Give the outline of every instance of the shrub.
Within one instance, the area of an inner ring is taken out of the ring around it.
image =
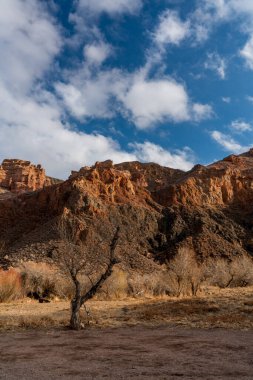
[[[129,279],[129,295],[136,297],[151,296],[162,296],[171,294],[172,292],[170,280],[168,273],[164,272],[158,272],[151,274],[143,274],[145,275],[138,274],[132,275]]]
[[[177,296],[184,295],[196,295],[201,283],[203,276],[203,271],[202,267],[198,264],[196,259],[195,252],[191,249],[184,247],[180,247],[177,254],[168,264],[168,273],[170,278],[170,282],[173,294]]]
[[[20,273],[14,269],[10,269],[7,271],[0,270],[0,302],[8,302],[17,299],[21,298],[23,295],[23,293],[21,277]]]
[[[244,255],[245,256],[238,257],[230,264],[231,284],[231,286],[238,287],[236,286],[243,287],[253,285],[253,261],[251,257]]]
[[[72,287],[68,279],[58,273],[55,268],[45,263],[25,262],[20,268],[22,282],[25,294],[29,296],[37,298],[42,297],[52,297],[57,296],[61,298],[69,298],[73,291]]]
[[[207,284],[217,286],[221,288],[232,287],[241,287],[246,286],[253,285],[253,261],[251,257],[245,255],[237,257],[231,262],[227,260],[223,259],[212,260],[208,260],[205,265],[205,276]]]
[[[128,275],[128,274],[121,269],[116,267],[115,267],[112,274],[105,282],[102,288],[102,289],[99,290],[97,295],[97,299],[107,299],[105,300],[112,299],[119,299],[127,297],[129,292]]]

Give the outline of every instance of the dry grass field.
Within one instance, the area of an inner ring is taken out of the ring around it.
[[[83,323],[91,328],[134,326],[139,324],[152,326],[159,325],[181,326],[203,328],[215,328],[219,327],[237,329],[253,329],[253,287],[228,289],[221,289],[209,287],[205,291],[205,295],[196,297],[180,298],[165,297],[155,298],[147,298],[133,299],[127,298],[123,300],[107,301],[94,300],[87,303],[87,307],[89,315],[83,309],[82,313]],[[63,301],[56,301],[41,304],[36,301],[28,299],[0,304],[0,331],[27,328],[40,328],[63,327],[68,325],[69,313],[69,302]]]

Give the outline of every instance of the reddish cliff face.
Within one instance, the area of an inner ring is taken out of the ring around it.
[[[248,152],[239,156],[232,155],[227,157],[223,160],[207,166],[197,165],[190,171],[185,173],[179,173],[177,178],[173,178],[162,186],[157,186],[153,192],[154,199],[163,206],[172,206],[179,205],[197,207],[202,207],[206,206],[213,207],[224,207],[233,205],[247,208],[249,203],[253,201],[253,149]]]
[[[124,265],[140,271],[157,270],[184,245],[194,250],[199,260],[203,260],[207,257],[223,257],[231,260],[239,255],[253,254],[253,240],[252,236],[253,224],[253,152],[250,151],[240,156],[229,156],[223,160],[206,167],[198,165],[188,172],[167,168],[154,164],[143,164],[134,162],[115,165],[110,161],[98,163],[91,167],[82,167],[79,172],[73,172],[68,180],[48,187],[42,169],[27,164],[25,174],[22,180],[25,185],[20,186],[20,176],[11,178],[18,178],[17,185],[8,185],[10,189],[28,189],[43,187],[40,191],[18,194],[10,198],[0,201],[0,238],[5,242],[7,255],[11,261],[17,258],[34,259],[40,257],[49,258],[57,245],[57,238],[53,226],[57,217],[63,213],[90,220],[88,228],[95,229],[100,228],[103,233],[103,238],[110,240],[110,234],[116,227],[121,226],[120,252]]]
[[[40,165],[35,166],[28,161],[19,160],[15,159],[5,159],[2,163],[0,167],[0,178],[1,198],[7,198],[8,192],[17,194],[28,191],[35,191],[44,188],[44,187],[52,185],[52,180],[46,176],[45,171]]]

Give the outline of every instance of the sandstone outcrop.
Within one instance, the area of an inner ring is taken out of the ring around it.
[[[47,186],[51,186],[54,182],[54,180],[46,176],[45,170],[39,165],[35,166],[28,161],[13,159],[5,159],[0,166],[0,183],[1,193],[7,197],[8,193],[13,193],[17,194],[22,192],[33,191],[39,190]],[[5,197],[0,195],[1,199]]]
[[[140,272],[161,271],[163,265],[175,255],[180,247],[187,246],[194,251],[198,260],[202,261],[209,257],[221,257],[232,260],[243,255],[253,255],[252,233],[253,227],[253,150],[239,156],[229,156],[223,160],[207,166],[196,165],[192,170],[185,172],[164,167],[152,163],[148,164],[133,162],[115,165],[110,161],[98,162],[92,167],[83,167],[77,172],[73,172],[67,181],[49,186],[43,181],[42,174],[37,174],[37,179],[27,179],[30,191],[35,186],[36,192],[26,192],[0,201],[0,229],[1,239],[5,244],[5,250],[10,262],[20,259],[50,259],[57,248],[57,238],[54,227],[55,219],[63,213],[73,214],[84,220],[90,229],[101,229],[103,238],[109,241],[113,230],[117,227],[121,226],[121,239],[118,250],[124,266]],[[19,188],[19,184],[11,184],[14,191]],[[43,173],[39,166],[38,173]],[[38,185],[43,188],[38,191]]]

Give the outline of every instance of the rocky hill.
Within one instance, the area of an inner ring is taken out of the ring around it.
[[[192,170],[185,172],[164,167],[152,163],[144,164],[133,162],[115,165],[110,161],[98,163],[91,167],[82,167],[79,172],[73,172],[66,182],[52,184],[40,166],[35,167],[24,161],[10,160],[4,161],[0,170],[0,179],[1,187],[14,193],[11,197],[0,200],[0,228],[1,244],[5,246],[2,255],[2,264],[12,263],[18,260],[49,260],[57,248],[58,240],[53,226],[57,217],[63,213],[76,216],[87,221],[89,228],[101,230],[103,239],[110,239],[112,232],[117,226],[121,226],[121,240],[117,250],[124,266],[143,273],[159,270],[177,253],[180,247],[187,247],[195,252],[197,260],[203,261],[208,257],[223,257],[230,261],[243,255],[253,255],[253,149],[239,156],[232,155],[223,160],[207,166],[196,165]]]

